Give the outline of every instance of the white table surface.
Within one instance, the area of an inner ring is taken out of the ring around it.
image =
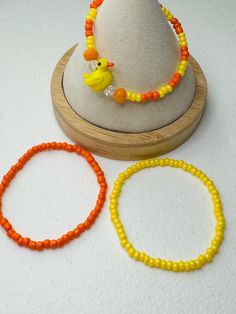
[[[235,234],[236,222],[235,164],[236,148],[236,90],[235,85],[236,53],[236,2],[232,0],[223,1],[195,0],[173,2],[169,0],[164,2],[183,22],[189,38],[191,51],[203,68],[209,84],[209,94],[208,105],[200,126],[190,140],[178,149],[168,154],[169,157],[183,159],[204,170],[215,182],[222,196],[227,224],[225,239],[219,253],[211,264],[196,272],[176,274],[148,268],[130,259],[119,245],[117,237],[109,218],[108,201],[94,227],[63,249],[39,253],[19,248],[0,231],[0,314],[60,314],[97,313],[101,314],[160,313],[203,313],[236,313],[236,238]],[[50,78],[56,63],[66,50],[80,40],[77,33],[87,11],[88,1],[37,0],[0,0],[0,96],[0,176],[4,175],[13,163],[32,145],[47,141],[69,141],[55,121],[50,98]],[[205,188],[195,179],[177,170],[155,169],[139,173],[128,182],[121,197],[120,212],[130,239],[136,247],[157,256],[172,259],[185,259],[194,258],[207,247],[214,231],[214,219],[210,199]],[[3,211],[20,233],[38,239],[58,236],[77,225],[86,215],[94,204],[98,188],[93,174],[85,162],[78,157],[60,152],[42,154],[34,158],[16,178],[4,197]],[[99,162],[106,174],[110,191],[117,174],[133,163],[108,160],[97,156]]]

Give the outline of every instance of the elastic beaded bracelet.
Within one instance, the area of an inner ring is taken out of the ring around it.
[[[103,172],[91,153],[77,145],[73,145],[65,143],[59,143],[54,142],[50,143],[44,143],[38,146],[34,146],[30,149],[20,158],[16,164],[11,167],[11,168],[3,178],[0,187],[0,224],[6,232],[9,237],[16,242],[19,246],[23,246],[32,250],[41,251],[45,249],[54,249],[62,247],[67,244],[72,240],[80,236],[85,231],[90,228],[98,216],[102,208],[105,201],[107,186],[106,180]],[[2,215],[2,197],[7,188],[16,175],[34,155],[40,152],[50,150],[63,150],[72,153],[72,152],[85,158],[96,174],[98,182],[100,186],[100,190],[95,208],[90,213],[85,221],[81,223],[74,229],[61,236],[61,237],[55,240],[51,240],[47,239],[43,241],[35,241],[23,236],[16,232],[10,222]]]
[[[162,159],[142,161],[130,167],[124,172],[120,174],[114,184],[113,190],[110,197],[110,208],[111,219],[116,230],[120,241],[121,246],[125,249],[130,257],[152,268],[159,268],[163,270],[167,270],[176,272],[191,271],[202,268],[207,263],[211,262],[218,251],[224,236],[225,221],[222,209],[222,203],[218,192],[214,184],[203,172],[192,165],[188,164],[183,161],[170,159]],[[212,198],[214,206],[214,212],[217,224],[215,230],[215,235],[208,249],[203,254],[199,255],[196,259],[188,261],[173,261],[156,258],[150,256],[144,252],[141,252],[135,249],[133,245],[129,241],[125,229],[119,216],[118,207],[118,200],[122,187],[126,180],[130,178],[135,173],[146,168],[156,167],[158,166],[163,167],[170,166],[168,167],[178,168],[191,174],[201,180],[202,182],[207,188]]]
[[[126,101],[137,102],[157,101],[164,98],[167,94],[172,92],[180,82],[185,75],[188,65],[189,56],[188,43],[181,24],[171,13],[171,12],[161,5],[162,10],[167,20],[171,23],[176,34],[177,34],[180,46],[180,61],[176,71],[167,84],[152,91],[145,93],[138,93],[130,91],[126,91],[126,89],[122,88],[115,89],[112,85],[113,77],[112,73],[109,71],[109,67],[113,67],[115,65],[103,58],[99,58],[99,54],[95,48],[95,39],[93,29],[98,9],[102,4],[104,0],[94,0],[90,6],[90,10],[86,18],[85,28],[86,44],[87,49],[84,53],[84,57],[86,61],[89,61],[89,68],[94,72],[84,75],[84,83],[96,92],[100,92],[104,91],[105,96],[112,97],[118,104],[122,104]],[[99,59],[98,61],[93,61]]]

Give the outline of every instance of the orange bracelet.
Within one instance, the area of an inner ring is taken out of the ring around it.
[[[67,244],[72,240],[78,237],[85,231],[90,228],[95,221],[99,214],[102,208],[105,201],[107,186],[106,180],[103,172],[91,153],[86,150],[78,145],[73,145],[65,143],[59,143],[54,142],[50,143],[44,143],[40,145],[34,146],[27,151],[18,161],[16,164],[11,167],[11,168],[3,178],[0,187],[0,223],[6,232],[9,237],[16,242],[19,246],[23,246],[32,250],[41,251],[45,249],[54,249],[62,247]],[[49,150],[62,150],[66,151],[70,153],[74,152],[76,154],[84,157],[93,169],[97,176],[97,180],[100,186],[100,190],[96,204],[95,208],[91,211],[86,220],[78,225],[74,230],[70,231],[63,235],[59,238],[55,240],[51,240],[47,239],[43,241],[34,241],[29,238],[24,237],[17,233],[12,226],[8,220],[3,216],[2,211],[2,198],[4,193],[11,182],[16,175],[25,165],[33,156],[40,152]]]

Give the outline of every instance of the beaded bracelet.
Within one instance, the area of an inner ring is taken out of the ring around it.
[[[31,148],[20,158],[16,164],[11,167],[11,168],[3,178],[0,187],[0,223],[9,237],[16,242],[19,246],[23,246],[32,250],[41,251],[45,249],[54,249],[62,247],[67,244],[72,240],[80,236],[85,231],[90,228],[98,216],[102,208],[105,201],[107,186],[106,180],[103,172],[91,153],[82,148],[78,145],[72,145],[65,143],[59,143],[54,142],[50,143],[45,143]],[[80,223],[74,230],[68,232],[55,240],[34,241],[27,237],[24,237],[15,231],[13,227],[8,220],[2,215],[2,198],[4,193],[11,182],[16,175],[34,155],[40,152],[50,150],[63,150],[71,153],[73,152],[85,158],[97,176],[97,180],[100,186],[100,190],[95,208],[90,213],[84,222]]]
[[[192,271],[200,268],[207,263],[211,262],[213,258],[218,251],[224,236],[225,221],[222,209],[222,203],[218,192],[213,182],[201,171],[194,166],[186,163],[180,160],[175,160],[166,158],[168,159],[162,159],[142,161],[130,167],[124,172],[120,174],[114,184],[113,190],[110,197],[110,208],[111,219],[116,230],[122,247],[126,250],[129,256],[135,260],[143,263],[151,268],[155,267],[163,270],[167,270],[176,272],[183,271]],[[158,166],[163,167],[170,166],[168,167],[178,168],[191,174],[201,180],[208,190],[211,195],[214,206],[214,212],[217,224],[215,230],[215,235],[208,249],[203,254],[199,255],[196,259],[188,261],[179,261],[175,262],[158,258],[154,258],[143,252],[137,251],[129,241],[126,232],[119,216],[118,207],[118,200],[122,187],[126,180],[130,178],[135,173],[146,168],[156,167]]]
[[[180,82],[185,75],[188,66],[189,54],[187,39],[180,22],[171,13],[171,12],[161,5],[162,10],[166,18],[172,25],[178,37],[180,46],[180,61],[176,71],[168,83],[156,90],[145,93],[138,93],[130,91],[127,91],[123,88],[118,88],[116,89],[112,86],[113,76],[109,69],[115,65],[102,58],[99,59],[99,54],[95,48],[94,40],[95,40],[93,29],[98,9],[104,1],[102,0],[93,0],[88,14],[86,18],[85,28],[86,44],[87,49],[84,53],[85,60],[89,61],[89,69],[92,70],[92,73],[84,75],[84,83],[96,92],[100,92],[104,91],[105,96],[112,97],[118,104],[122,104],[126,101],[137,102],[157,101],[164,98],[167,94],[172,92]]]

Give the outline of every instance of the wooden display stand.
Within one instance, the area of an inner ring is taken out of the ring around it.
[[[98,127],[81,118],[71,107],[64,94],[63,87],[63,76],[65,67],[71,56],[76,46],[74,46],[66,52],[57,65],[53,74],[51,84],[52,101],[54,106],[55,114],[59,124],[67,136],[73,141],[80,144],[90,151],[94,153],[108,158],[120,160],[136,160],[149,158],[161,155],[170,151],[176,148],[185,142],[192,134],[197,127],[200,121],[205,108],[207,97],[207,83],[204,75],[199,65],[193,57],[189,58],[196,80],[196,93],[192,104],[182,117],[171,124],[160,129],[143,133],[121,133],[108,130]]]

